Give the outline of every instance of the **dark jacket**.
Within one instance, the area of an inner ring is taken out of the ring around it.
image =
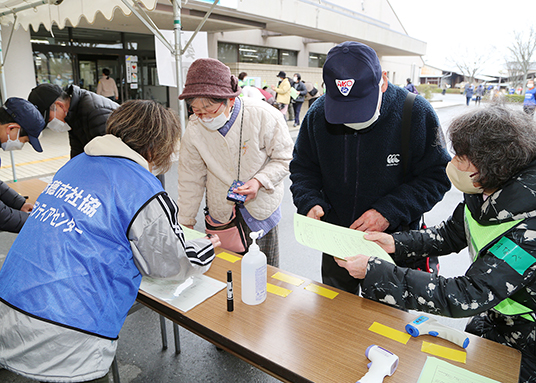
[[[70,107],[65,120],[71,128],[69,132],[69,139],[71,151],[71,158],[83,152],[84,146],[95,137],[104,135],[106,130],[106,123],[109,116],[119,105],[105,97],[78,87],[78,86],[71,85],[66,92],[71,95]]]
[[[291,85],[298,91],[299,95],[294,101],[295,102],[304,102],[305,98],[306,93],[307,95],[307,90],[305,85],[301,80],[296,82],[295,82]]]
[[[462,250],[470,241],[464,218],[465,204],[475,220],[486,227],[515,220],[523,221],[481,249],[476,259],[462,277],[450,278],[399,267],[374,259],[369,260],[367,274],[362,286],[363,296],[404,308],[417,310],[450,317],[474,317],[468,325],[467,331],[521,350],[523,354],[521,378],[519,382],[536,382],[536,324],[517,315],[505,315],[492,308],[508,297],[532,310],[536,310],[536,203],[534,196],[536,189],[536,160],[530,165],[484,201],[481,194],[464,195],[464,202],[459,205],[449,219],[440,225],[424,230],[394,234],[396,249],[393,257],[396,262],[411,257],[430,255],[445,255]],[[511,252],[499,254],[492,248],[503,236],[511,241]],[[515,267],[516,261],[523,267]]]
[[[400,160],[402,108],[408,91],[390,84],[383,95],[379,119],[370,127],[359,132],[344,125],[333,125],[326,122],[324,110],[324,95],[317,99],[304,118],[296,142],[290,167],[293,199],[299,214],[305,215],[315,205],[321,205],[325,213],[324,220],[347,228],[367,210],[374,208],[390,222],[389,231],[393,232],[411,224],[416,228],[421,215],[433,207],[451,186],[445,172],[445,167],[450,158],[445,148],[438,144],[438,133],[442,136],[437,116],[429,103],[419,95],[415,100],[412,113],[411,143],[408,173],[404,178]]]
[[[28,213],[20,211],[20,209],[26,201],[21,195],[11,188],[4,182],[0,181],[0,230],[16,233],[20,231],[22,227],[29,215]]]

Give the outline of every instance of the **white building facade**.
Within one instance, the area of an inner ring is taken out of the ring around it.
[[[276,74],[282,69],[290,77],[295,73],[301,73],[302,79],[322,86],[322,65],[330,48],[339,43],[350,40],[362,42],[376,50],[383,68],[393,84],[404,85],[407,77],[418,83],[420,70],[423,65],[421,57],[426,52],[426,43],[408,36],[387,0],[220,0],[201,30],[207,32],[208,57],[219,59],[230,67],[233,73],[247,72],[248,76],[260,80],[261,85],[271,85],[277,82]],[[110,68],[119,88],[122,101],[137,98],[152,98],[170,107],[177,106],[177,89],[160,85],[156,65],[154,36],[134,15],[126,16],[117,9],[111,21],[99,14],[91,25],[83,18],[60,29],[53,25],[51,32],[42,26],[36,31],[19,28],[12,32],[12,26],[2,25],[2,41],[5,65],[7,96],[26,97],[36,83],[51,82],[64,86],[73,83],[94,91],[103,68]],[[181,6],[181,24],[184,31],[194,31],[211,6],[212,1],[183,0]],[[154,10],[146,11],[158,29],[173,29],[173,9],[168,0],[159,0]],[[134,79],[128,72],[129,60],[136,60],[138,69]]]

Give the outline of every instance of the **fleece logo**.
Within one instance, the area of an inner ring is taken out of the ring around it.
[[[400,154],[389,154],[387,157],[387,166],[398,166],[400,161],[399,156],[400,158]]]
[[[336,79],[335,81],[338,88],[340,92],[343,96],[348,96],[356,80],[352,79],[340,80]]]

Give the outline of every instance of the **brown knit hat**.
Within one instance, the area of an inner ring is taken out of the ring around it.
[[[189,68],[184,89],[179,99],[185,99],[198,97],[211,98],[234,98],[243,92],[238,84],[238,79],[233,75],[228,67],[218,60],[210,58],[202,58],[194,61]]]

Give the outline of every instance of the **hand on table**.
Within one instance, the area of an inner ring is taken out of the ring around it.
[[[349,228],[352,229],[362,231],[375,231],[382,232],[389,227],[389,221],[385,218],[377,211],[375,209],[371,209],[367,211],[353,223]]]
[[[34,205],[30,203],[24,203],[20,210],[24,212],[30,213],[33,209]]]
[[[210,234],[209,236],[208,234],[206,238],[210,240],[211,241],[214,248],[215,248],[221,245],[221,242],[218,235],[214,234]]]

